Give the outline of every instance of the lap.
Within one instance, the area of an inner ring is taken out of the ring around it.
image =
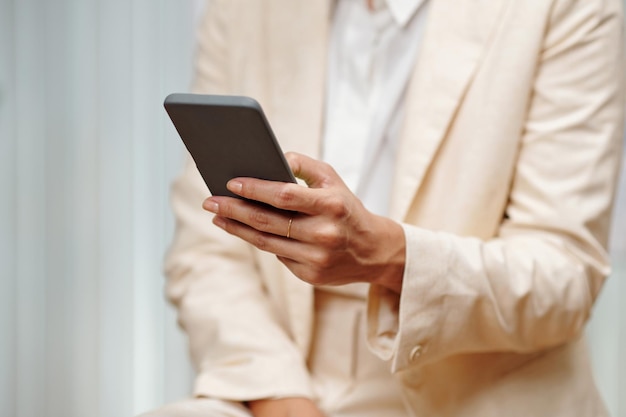
[[[142,414],[136,417],[251,417],[249,410],[240,403],[236,402],[232,402],[215,399],[199,398],[193,398],[169,404],[155,410]]]

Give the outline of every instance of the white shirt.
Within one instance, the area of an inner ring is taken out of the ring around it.
[[[323,147],[323,159],[334,167],[348,186],[363,202],[370,211],[383,215],[387,215],[396,156],[397,141],[404,116],[404,99],[410,77],[413,71],[422,35],[426,14],[425,0],[374,0],[374,12],[368,9],[366,0],[339,0],[336,7],[330,42]]]
[[[425,0],[374,0],[374,12],[368,9],[366,0],[338,0],[333,22],[329,52],[324,134],[322,158],[331,165],[370,211],[384,216],[388,213],[396,156],[397,144],[404,115],[405,95],[421,41],[426,14]],[[365,299],[368,285],[356,283],[339,287],[327,287],[323,290]]]

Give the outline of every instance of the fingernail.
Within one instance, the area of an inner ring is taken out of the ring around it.
[[[203,203],[203,208],[208,211],[214,213],[218,213],[219,209],[219,207],[218,203],[215,202],[210,200],[205,200],[204,205]]]
[[[227,187],[231,192],[236,193],[240,193],[242,189],[243,185],[241,182],[237,181],[229,181],[227,185]]]

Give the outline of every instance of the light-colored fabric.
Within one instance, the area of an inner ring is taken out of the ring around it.
[[[404,417],[408,415],[405,407],[401,385],[389,371],[389,364],[373,354],[366,346],[366,300],[320,290],[315,292],[315,313],[314,335],[308,362],[316,401],[326,417]]]
[[[425,22],[425,7],[416,12],[423,0],[415,0],[406,3],[414,4],[407,19],[402,15],[396,18],[384,1],[374,12],[369,10],[366,2],[362,0],[344,0],[338,3],[334,12],[330,41],[322,148],[322,159],[334,167],[346,184],[363,202],[370,211],[382,215],[387,215],[397,149],[397,140],[404,114],[405,93],[415,62]]]
[[[607,272],[606,238],[620,152],[623,108],[622,9],[618,0],[432,1],[423,44],[409,89],[391,201],[391,217],[405,224],[408,258],[401,298],[373,286],[369,298],[369,336],[373,351],[392,362],[391,369],[401,383],[414,416],[606,416],[592,380],[582,329]],[[168,295],[179,307],[181,323],[189,334],[193,356],[200,372],[195,393],[232,400],[277,395],[314,395],[305,364],[312,333],[312,289],[295,278],[270,255],[261,253],[213,228],[199,205],[208,192],[196,172],[190,167],[174,186],[173,201],[180,225],[167,264],[169,278]],[[324,83],[330,2],[216,0],[205,23],[195,91],[252,95],[261,101],[284,149],[317,156],[322,135]]]
[[[231,402],[217,399],[201,398],[190,398],[192,399],[182,400],[159,408],[159,409],[144,413],[136,417],[252,417],[250,411],[242,404],[238,402]]]
[[[415,13],[422,5],[429,0],[375,0],[371,2],[373,7],[376,10],[380,9],[385,6],[389,9],[395,21],[401,26],[405,26],[411,20]]]
[[[374,11],[370,11],[365,0],[344,0],[337,3],[334,11],[329,50],[322,149],[322,159],[330,164],[369,210],[380,215],[386,215],[388,211],[399,133],[404,115],[405,93],[414,65],[425,23],[426,13],[423,0],[378,2]],[[365,298],[369,288],[364,282],[347,285],[326,287],[327,291]]]
[[[366,348],[366,300],[324,291],[315,291],[315,306],[316,316],[313,332],[314,336],[308,361],[308,366],[311,377],[314,397],[319,407],[326,417],[407,417],[400,383],[389,371],[389,364],[379,358]],[[251,414],[241,403],[215,399],[197,398],[173,403],[138,417],[247,417]]]

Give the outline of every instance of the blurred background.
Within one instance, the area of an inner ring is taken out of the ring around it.
[[[182,147],[160,104],[168,93],[190,89],[195,25],[207,0],[0,0],[0,417],[125,417],[189,395],[193,375],[182,335],[176,326],[174,312],[163,300],[162,258],[174,229],[167,199],[169,184],[182,165]],[[602,292],[588,330],[597,382],[614,417],[626,417],[626,304],[621,301],[626,295],[626,173],[624,169],[613,229],[614,273]]]

